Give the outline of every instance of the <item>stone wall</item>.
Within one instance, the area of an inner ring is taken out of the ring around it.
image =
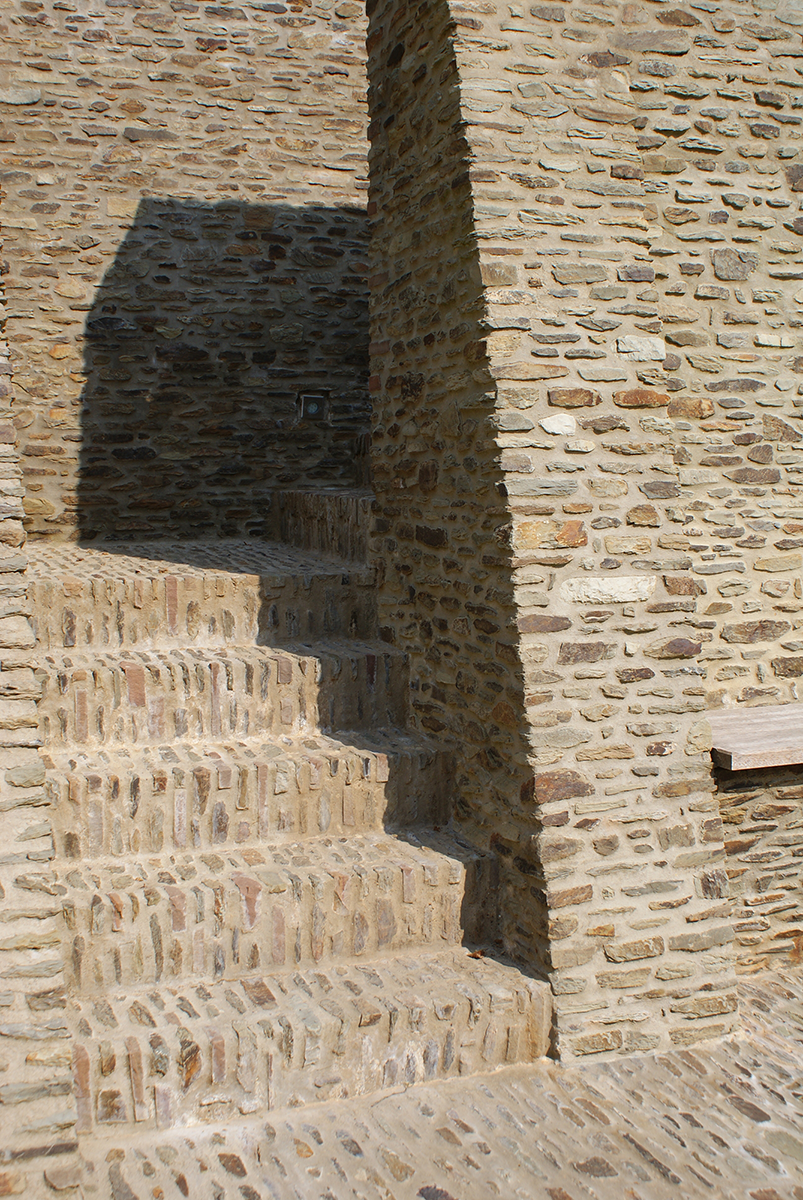
[[[36,533],[70,538],[265,534],[272,491],[300,485],[352,485],[360,480],[359,452],[367,425],[364,22],[358,3],[204,5],[189,2],[125,4],[110,1],[97,10],[30,3],[7,15],[2,31],[11,65],[0,89],[3,202],[16,395],[14,423],[22,433],[28,527]]]
[[[0,804],[4,835],[0,861],[0,1125],[4,1131],[0,1148],[0,1194],[15,1195],[24,1191],[29,1167],[40,1177],[45,1164],[50,1178],[63,1183],[71,1179],[70,1156],[75,1147],[72,1131],[75,1117],[72,1096],[71,1053],[66,1022],[58,911],[51,868],[54,851],[48,800],[44,788],[44,770],[38,752],[37,702],[39,689],[35,674],[34,634],[30,623],[19,455],[12,418],[9,355],[4,328],[0,332],[0,628]],[[5,326],[5,298],[0,288],[0,319]]]
[[[389,636],[411,647],[418,681],[417,720],[464,745],[463,826],[472,837],[494,841],[518,882],[518,906],[503,898],[502,920],[506,949],[552,970],[562,1053],[655,1048],[724,1034],[735,1021],[730,913],[721,824],[711,776],[704,711],[714,706],[796,700],[801,602],[799,343],[801,258],[798,165],[802,9],[784,0],[776,6],[612,4],[600,9],[571,4],[380,5],[371,17],[373,185],[380,235],[372,335],[375,345],[377,552],[388,564],[385,599]],[[494,613],[484,650],[496,673],[471,726],[465,683],[476,693],[482,655],[470,603],[478,596]],[[471,199],[444,234],[439,211],[470,182]],[[544,921],[514,920],[539,899],[550,922],[548,954],[540,940]],[[462,431],[478,417],[487,440],[480,455]],[[522,740],[530,750],[531,783],[518,790]],[[488,529],[493,487],[508,505]],[[454,536],[463,512],[470,530],[458,557]],[[435,244],[452,266],[448,282],[432,251]],[[428,252],[417,239],[424,226],[432,231]]]
[[[799,964],[803,955],[803,913],[801,881],[801,859],[803,855],[803,783],[799,766],[781,769],[734,772],[717,771],[718,797],[725,830],[725,847],[728,857],[727,871],[735,904],[735,923],[738,969],[750,971],[771,967],[780,962]]]
[[[372,475],[376,499],[372,553],[378,575],[381,636],[410,656],[412,684],[411,711],[415,726],[457,748],[457,815],[462,832],[478,845],[498,851],[504,903],[500,945],[519,950],[518,959],[538,973],[547,970],[547,935],[543,899],[529,888],[536,864],[532,839],[540,827],[534,812],[520,808],[517,799],[531,777],[526,739],[524,682],[513,594],[510,519],[496,437],[496,391],[483,337],[486,317],[485,284],[494,278],[495,266],[482,275],[450,6],[438,3],[369,5],[370,212],[375,218],[371,286],[373,430]]]
[[[796,700],[803,654],[797,635],[803,603],[803,385],[800,125],[803,6],[795,0],[668,5],[377,0],[370,14],[372,105],[374,536],[384,637],[410,654],[414,724],[459,750],[458,817],[464,837],[496,851],[500,871],[499,948],[553,981],[561,1054],[617,1053],[691,1043],[728,1032],[735,1022],[731,913],[722,826],[709,763],[706,708]],[[29,527],[59,537],[261,535],[275,489],[356,483],[365,421],[363,223],[365,125],[361,12],[356,4],[203,6],[183,0],[140,7],[110,0],[99,14],[27,0],[2,26],[12,65],[0,91],[13,364]],[[5,651],[11,743],[8,802],[29,856],[49,853],[46,822],[25,823],[40,794],[33,774],[33,705],[16,524],[9,526],[10,619],[22,643]],[[37,902],[3,907],[46,940],[11,965],[21,979],[48,941],[46,887],[14,874]],[[9,1007],[46,1013],[50,1004],[11,989]],[[303,508],[275,504],[291,528]]]

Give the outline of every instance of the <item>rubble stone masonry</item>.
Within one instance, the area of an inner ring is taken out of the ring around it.
[[[494,2],[305,0],[218,6],[187,0],[19,0],[1,16],[0,155],[8,345],[0,350],[0,806],[0,1195],[24,1192],[29,1162],[53,1191],[78,1187],[73,1151],[95,1123],[210,1121],[206,1094],[246,1115],[261,1111],[244,1093],[291,1105],[537,1057],[544,1052],[554,994],[554,1052],[565,1058],[686,1048],[737,1027],[735,973],[802,954],[800,767],[713,774],[709,710],[796,702],[803,671],[803,158],[803,0]],[[125,1021],[156,1026],[123,992],[164,977],[232,985],[215,1027],[186,1003],[187,1028],[169,1009],[147,1059]],[[323,994],[359,968],[363,951],[377,956],[370,992],[347,1019]],[[260,1052],[238,1016],[278,1001],[249,975],[287,968],[276,1025],[258,1021]],[[483,1037],[473,1032],[476,1001],[452,1003],[470,972],[488,1001]],[[310,1075],[318,1033],[340,1074]],[[387,1049],[400,1010],[411,1050]],[[411,982],[427,990],[428,1030],[417,995],[396,1006]],[[231,863],[265,866],[264,890]]]
[[[0,84],[0,145],[13,365],[29,528],[56,538],[265,536],[272,491],[297,485],[358,483],[360,439],[367,428],[364,19],[356,2],[221,6],[181,3],[45,4],[23,0],[2,22],[8,78]]]
[[[45,1157],[55,1165],[75,1149],[72,1056],[67,1025],[58,894],[52,872],[54,848],[44,769],[38,750],[41,740],[38,727],[35,635],[31,624],[23,511],[23,489],[12,405],[8,345],[0,338],[0,677],[0,811],[3,827],[3,845],[0,851],[0,1107],[3,1135],[0,1147],[0,1191],[10,1196],[25,1188],[25,1163]],[[5,314],[5,296],[0,289],[0,306]]]
[[[374,481],[379,503],[377,554],[387,565],[383,600],[392,637],[410,648],[420,688],[412,706],[419,724],[454,739],[463,748],[462,813],[470,836],[496,847],[507,867],[501,931],[509,951],[552,972],[561,1054],[684,1045],[728,1031],[735,1018],[731,913],[718,802],[711,776],[705,710],[723,705],[797,700],[803,533],[799,334],[803,301],[798,151],[803,89],[803,5],[762,4],[378,4],[371,18],[372,196],[379,235],[372,295],[375,407]]]

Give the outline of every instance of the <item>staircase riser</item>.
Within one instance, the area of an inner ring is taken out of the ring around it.
[[[95,1037],[81,1039],[76,1051],[79,1100],[79,1132],[110,1125],[168,1126],[177,1115],[183,1122],[209,1123],[231,1116],[366,1094],[386,1088],[475,1073],[518,1062],[531,1062],[548,1052],[550,1005],[545,986],[524,983],[517,991],[491,1004],[478,988],[472,999],[455,992],[448,1003],[438,1003],[401,996],[391,1001],[329,1012],[314,1003],[266,1007],[240,1016],[206,1017],[196,997],[190,997],[199,1017],[178,1012],[179,1025],[162,1025],[158,1032],[132,1024],[128,1036],[109,1029],[86,1008],[86,1018]]]
[[[343,730],[389,726],[403,721],[406,699],[404,663],[397,656],[363,654],[301,658],[280,655],[182,658],[139,654],[127,662],[107,659],[89,669],[44,661],[46,672],[40,709],[44,744],[49,747],[112,744],[122,745],[161,744],[172,739],[184,741],[253,737],[321,730]]]
[[[345,756],[311,756],[260,762],[258,755],[250,765],[186,766],[143,771],[124,766],[116,771],[64,774],[50,771],[48,785],[57,819],[55,831],[57,853],[71,859],[125,856],[192,849],[211,850],[267,839],[296,839],[323,834],[345,834],[413,825],[444,824],[449,820],[451,763],[445,753],[355,754]]]
[[[290,490],[274,493],[268,520],[271,536],[295,547],[304,547],[326,554],[334,554],[345,560],[365,562],[368,555],[368,540],[371,521],[372,495],[365,492],[331,492],[321,491],[307,492]]]
[[[80,578],[63,581],[33,580],[31,586],[34,626],[42,649],[97,649],[275,644],[284,640],[312,641],[329,637],[370,637],[376,625],[372,575],[364,570],[354,575],[269,577],[218,575],[167,575],[136,579]]]
[[[155,877],[143,884],[94,890],[88,874],[86,891],[74,890],[65,908],[65,949],[72,986],[83,995],[97,995],[121,985],[168,982],[177,978],[242,978],[260,970],[357,959],[414,947],[436,949],[489,937],[493,894],[490,860],[476,859],[466,865],[445,858],[435,866],[403,868],[392,863],[355,874],[345,865],[339,876],[300,863],[292,871],[231,874],[224,863],[190,881],[162,884]]]

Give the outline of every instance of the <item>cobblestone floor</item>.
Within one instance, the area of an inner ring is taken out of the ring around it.
[[[488,1197],[530,1200],[646,1200],[709,1197],[719,1200],[803,1200],[803,973],[760,974],[742,981],[743,1030],[737,1037],[663,1055],[565,1066],[552,1063],[504,1069],[492,1074],[383,1093],[373,1098],[279,1111],[263,1119],[92,1144],[84,1194],[104,1200],[326,1200],[484,1200]]]

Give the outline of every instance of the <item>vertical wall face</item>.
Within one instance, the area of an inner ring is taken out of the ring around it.
[[[39,744],[35,639],[29,620],[21,473],[11,409],[12,394],[8,347],[0,331],[0,625],[0,809],[3,825],[3,845],[0,855],[0,1105],[2,1133],[0,1148],[0,1193],[21,1194],[30,1186],[41,1195],[43,1169],[49,1169],[50,1179],[65,1178],[74,1145],[71,1055],[66,1022],[58,907],[50,867],[54,852],[48,801],[44,788],[45,773],[37,748]],[[4,295],[0,286],[0,314],[4,316]]]
[[[372,469],[376,501],[374,553],[380,575],[380,620],[383,636],[410,655],[413,721],[426,733],[457,747],[458,820],[472,840],[499,853],[504,891],[509,897],[501,935],[533,969],[544,969],[546,946],[542,896],[531,891],[536,823],[531,805],[522,811],[517,798],[530,779],[521,665],[514,603],[509,511],[497,437],[496,388],[485,345],[486,315],[485,283],[497,277],[495,264],[483,275],[477,238],[468,147],[465,140],[452,16],[447,3],[382,4],[372,13],[369,39],[371,211],[374,215],[374,273],[371,280],[373,432]]]
[[[367,351],[364,19],[359,5],[346,1],[291,10],[282,4],[219,8],[192,3],[145,7],[105,4],[90,14],[43,4],[6,16],[3,33],[12,66],[0,89],[0,137],[12,351],[29,529],[57,537],[196,537],[263,533],[270,491],[295,486],[353,484],[358,478],[357,448],[367,426]]]
[[[720,817],[710,769],[705,710],[720,705],[797,700],[801,582],[799,283],[803,276],[797,190],[802,9],[783,0],[775,7],[734,4],[672,9],[658,4],[449,5],[449,12],[387,3],[372,16],[372,169],[379,252],[373,315],[379,549],[387,562],[385,606],[389,635],[412,649],[418,721],[465,746],[462,815],[468,832],[499,848],[510,889],[501,902],[505,945],[527,961],[546,961],[557,993],[560,1051],[575,1054],[683,1045],[728,1032],[735,1019],[731,914]],[[458,560],[469,591],[494,558],[496,574],[480,588],[488,620],[508,631],[497,659],[510,725],[492,718],[505,710],[467,698],[463,686],[478,630],[444,563]],[[458,439],[482,409],[486,492],[466,473]],[[452,206],[448,238],[432,213],[461,175],[464,221]],[[495,559],[489,519],[494,495],[506,496],[511,553],[498,509]],[[464,137],[461,171],[443,153],[448,128]],[[468,520],[462,558],[452,553],[448,520],[459,528],[461,505]],[[470,278],[483,284],[462,299],[459,250],[471,253]],[[540,922],[521,903],[524,898],[549,919],[549,951],[543,954]],[[521,745],[533,769],[520,790]],[[432,70],[449,55],[449,75]],[[447,260],[453,291],[443,291]]]
[[[803,935],[801,905],[800,849],[802,822],[803,780],[799,766],[785,769],[731,772],[717,770],[718,798],[724,826],[729,879],[734,903],[737,962],[745,970],[772,969],[775,965],[799,964],[803,950]]]

